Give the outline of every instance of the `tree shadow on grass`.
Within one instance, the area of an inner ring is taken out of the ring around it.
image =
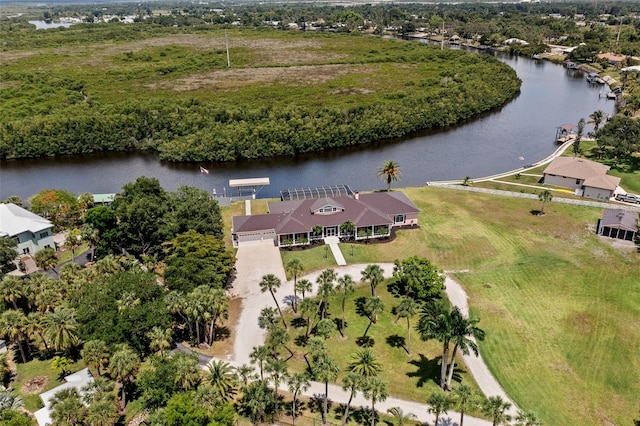
[[[361,336],[356,339],[356,343],[358,346],[367,348],[372,347],[375,345],[375,339],[369,336]]]
[[[439,361],[442,357],[437,357],[431,360],[427,358],[422,354],[419,354],[419,359],[409,361],[410,364],[418,368],[416,371],[406,373],[408,377],[418,377],[417,387],[423,387],[426,382],[431,381],[437,385],[439,385],[439,380],[441,367]]]
[[[222,341],[227,339],[230,337],[231,333],[229,328],[225,326],[217,326],[216,329],[215,341]]]
[[[306,327],[307,323],[306,319],[305,319],[301,317],[296,317],[290,321],[290,324],[295,328],[299,328]]]
[[[366,302],[367,298],[363,296],[362,297],[358,297],[355,301],[356,309],[356,313],[361,316],[367,317],[367,314],[365,309],[364,306]]]
[[[395,335],[391,335],[386,338],[386,343],[390,346],[394,348],[403,348],[408,354],[408,351],[405,345],[405,338],[397,334],[393,334]]]
[[[307,345],[308,339],[306,335],[304,334],[299,334],[294,340],[295,344],[300,347],[303,347]]]

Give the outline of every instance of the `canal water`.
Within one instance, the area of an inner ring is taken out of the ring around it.
[[[158,178],[165,190],[173,190],[182,185],[196,186],[218,194],[229,193],[228,179],[270,177],[271,185],[260,190],[257,197],[277,197],[282,189],[346,184],[355,190],[372,190],[385,187],[376,174],[377,168],[386,160],[392,159],[399,163],[403,174],[400,186],[419,186],[428,181],[474,178],[512,170],[538,161],[550,155],[556,147],[554,142],[557,126],[568,123],[577,124],[580,118],[586,118],[598,109],[612,115],[615,104],[598,95],[607,87],[588,85],[583,74],[545,61],[537,61],[496,52],[492,54],[515,69],[522,82],[521,94],[502,108],[469,121],[443,130],[421,133],[397,140],[293,158],[268,159],[222,164],[211,163],[181,164],[162,162],[153,154],[117,153],[0,162],[0,199],[16,194],[24,199],[46,188],[60,188],[74,192],[109,193],[118,192],[124,184],[142,176]],[[209,174],[200,173],[200,166],[209,170]],[[588,124],[585,134],[592,129]]]

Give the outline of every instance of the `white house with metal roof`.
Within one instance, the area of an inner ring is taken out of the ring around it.
[[[95,380],[87,367],[84,369],[65,377],[65,383],[41,394],[40,397],[44,405],[44,407],[34,413],[39,426],[47,426],[53,424],[53,420],[51,418],[51,401],[55,394],[63,390],[72,388],[77,389],[80,395],[84,395],[84,388]]]
[[[34,254],[45,248],[55,248],[55,243],[53,237],[53,225],[50,221],[39,216],[23,208],[11,203],[0,204],[0,236],[14,239],[17,243],[17,254]]]

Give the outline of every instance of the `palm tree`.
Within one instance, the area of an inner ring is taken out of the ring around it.
[[[294,292],[293,304],[293,309],[297,314],[297,279],[298,275],[304,271],[304,267],[301,261],[297,258],[293,258],[286,264],[285,268],[287,272],[293,275],[294,283]]]
[[[475,325],[480,321],[476,318],[465,318],[458,307],[454,307],[450,314],[453,322],[453,331],[451,340],[454,344],[454,348],[451,356],[451,360],[448,367],[449,371],[445,388],[450,389],[455,365],[455,358],[459,348],[467,356],[471,351],[478,357],[478,347],[472,337],[478,340],[483,340],[486,333]]]
[[[72,251],[72,262],[75,262],[75,250],[81,246],[80,234],[80,230],[76,228],[72,228],[74,229],[69,230],[67,236],[63,245],[63,247]]]
[[[350,372],[345,375],[342,380],[342,387],[344,391],[349,391],[350,395],[344,411],[342,422],[342,426],[345,426],[348,420],[350,405],[357,392],[363,388],[364,382],[363,376],[359,374]]]
[[[0,282],[0,299],[5,302],[12,304],[14,309],[18,310],[17,302],[23,295],[23,284],[21,279],[15,276],[5,275]]]
[[[116,424],[120,416],[117,411],[116,406],[113,401],[107,400],[100,400],[93,403],[88,407],[87,417],[88,424],[95,426],[112,426]]]
[[[349,238],[347,239],[352,239],[356,229],[355,225],[352,221],[348,220],[346,221],[340,225],[340,233],[342,236],[346,236]]]
[[[83,399],[85,403],[90,405],[100,400],[108,400],[115,403],[115,396],[114,392],[115,388],[115,383],[105,377],[98,377],[82,388],[83,394]]]
[[[376,323],[378,314],[384,312],[385,307],[383,301],[378,297],[371,297],[366,300],[364,305],[364,309],[370,321],[362,337],[366,337],[369,329],[372,324]]]
[[[409,413],[405,414],[403,410],[399,407],[393,407],[389,409],[388,408],[387,413],[391,414],[395,421],[395,426],[405,426],[408,422],[416,419],[417,417],[414,413]]]
[[[315,334],[325,339],[328,339],[332,333],[336,330],[336,326],[333,320],[329,319],[330,318],[326,318],[319,321],[315,328]]]
[[[473,409],[477,408],[478,404],[478,395],[471,387],[464,383],[462,383],[453,389],[453,401],[456,407],[460,412],[460,426],[463,426],[464,416],[465,412]]]
[[[377,360],[373,352],[370,348],[362,348],[351,356],[352,361],[349,367],[349,371],[360,375],[364,377],[370,377],[378,375],[381,369],[381,364]]]
[[[239,404],[242,409],[248,412],[253,424],[257,425],[263,420],[267,410],[273,403],[273,394],[263,380],[250,383],[245,389],[243,396]]]
[[[275,303],[283,323],[284,327],[288,330],[288,328],[280,307],[274,293],[281,285],[281,280],[273,274],[268,274],[263,277],[259,284],[260,288],[263,293],[269,291]]]
[[[371,264],[366,267],[361,273],[363,282],[369,282],[372,292],[372,296],[375,297],[376,295],[375,290],[378,284],[382,282],[384,278],[382,269],[379,265]]]
[[[400,169],[399,165],[396,161],[392,160],[386,160],[383,164],[377,171],[377,176],[383,179],[387,184],[387,191],[390,191],[391,183],[394,181],[401,181],[402,173]]]
[[[342,312],[340,332],[343,337],[344,337],[343,331],[345,327],[345,307],[346,299],[348,295],[354,292],[355,287],[355,283],[353,279],[350,275],[347,274],[342,277],[338,278],[338,285],[336,286],[336,290],[342,293]]]
[[[181,293],[177,291],[169,291],[164,298],[164,302],[168,312],[173,315],[178,314],[185,324],[186,323],[189,329],[189,337],[192,338],[193,336],[193,332],[191,323],[186,315],[187,306],[187,301],[185,296]]]
[[[328,299],[335,291],[334,284],[337,278],[337,274],[334,269],[326,269],[321,272],[316,281],[318,285],[318,296],[320,297],[320,301],[318,307],[321,313],[321,319],[325,318]]]
[[[230,401],[235,394],[235,389],[238,377],[232,366],[224,361],[218,360],[219,361],[213,360],[207,366],[207,372],[205,375],[205,381],[211,385],[215,391],[216,395],[226,401]],[[250,375],[246,375],[248,384]]]
[[[283,327],[276,327],[272,329],[268,336],[266,344],[271,349],[273,354],[277,357],[278,355],[279,348],[284,347],[290,354],[290,358],[294,356],[294,354],[290,348],[288,347],[291,337]]]
[[[101,376],[100,368],[108,363],[109,355],[108,349],[105,342],[101,340],[91,340],[84,343],[83,348],[80,353],[86,365],[95,367],[99,376]]]
[[[298,291],[302,293],[302,298],[305,299],[305,296],[307,292],[311,292],[312,290],[312,284],[309,280],[305,279],[298,280],[294,287],[296,291]]]
[[[543,422],[539,419],[537,417],[534,412],[526,411],[528,412],[519,411],[516,420],[516,426],[542,426]]]
[[[263,345],[264,346],[260,346],[254,347],[250,355],[250,359],[252,364],[258,364],[260,372],[260,380],[264,380],[263,372],[264,368],[264,364],[271,355],[271,351],[268,347]]]
[[[305,338],[308,338],[311,329],[313,324],[312,316],[317,313],[317,305],[315,301],[310,298],[306,298],[301,301],[300,306],[300,315],[306,319],[307,328],[306,326]],[[303,280],[299,281],[302,282]]]
[[[405,297],[396,308],[396,318],[395,322],[401,318],[405,318],[407,323],[407,353],[411,356],[411,320],[413,316],[417,313],[418,305],[415,299],[409,297]]]
[[[590,122],[594,124],[594,133],[597,133],[599,129],[599,125],[601,124],[605,117],[604,116],[604,112],[600,110],[598,110],[588,116],[591,118]]]
[[[53,312],[49,312],[44,315],[43,322],[45,327],[44,334],[47,339],[51,344],[52,348],[56,351],[67,351],[77,346],[80,342],[77,331],[77,322],[75,316],[76,313],[74,308],[57,307]]]
[[[37,311],[32,311],[27,316],[25,326],[25,331],[28,337],[46,357],[49,352],[49,347],[47,339],[44,334],[45,327],[43,319],[45,315]]]
[[[371,399],[371,409],[372,413],[371,418],[371,426],[375,426],[376,411],[375,406],[375,402],[383,402],[388,396],[387,386],[387,382],[377,376],[372,376],[365,379],[363,390],[364,397]]]
[[[434,425],[438,425],[438,421],[441,414],[446,414],[449,409],[451,405],[451,401],[447,394],[446,394],[441,390],[437,390],[430,395],[427,400],[427,404],[429,405],[428,412],[435,415],[435,420]]]
[[[35,254],[35,260],[38,267],[46,271],[51,270],[57,275],[55,267],[58,263],[57,254],[53,248],[48,247],[40,251]]]
[[[546,189],[537,195],[539,199],[542,203],[540,214],[544,214],[544,207],[546,202],[550,202],[553,198],[553,197],[552,193],[548,190],[547,191]]]
[[[24,401],[22,397],[18,395],[14,395],[7,391],[2,391],[0,394],[0,413],[5,410],[20,411],[24,405]]]
[[[278,313],[276,308],[267,307],[262,309],[258,318],[258,324],[261,329],[271,330],[276,326],[277,318]]]
[[[287,379],[288,375],[288,366],[286,362],[282,360],[275,358],[268,359],[266,364],[265,369],[269,374],[269,378],[271,382],[273,382],[274,390],[275,412],[277,418],[279,410],[278,397],[278,389],[280,382]]]
[[[50,415],[55,424],[74,426],[84,424],[87,410],[77,389],[73,388],[67,388],[55,393],[49,402],[51,411]]]
[[[243,386],[247,386],[249,382],[257,378],[257,376],[254,372],[254,368],[246,364],[244,364],[235,368],[237,376],[242,383]]]
[[[121,387],[121,397],[122,405],[126,407],[126,388],[127,384],[131,383],[135,380],[140,364],[140,360],[137,354],[127,347],[125,346],[115,352],[110,359],[109,366],[110,374],[111,378],[117,381]]]
[[[292,395],[292,424],[295,426],[296,412],[296,404],[298,395],[306,391],[310,386],[310,379],[306,373],[295,373],[289,377],[288,382],[288,387],[289,391]]]
[[[166,350],[171,347],[172,337],[171,338],[172,331],[170,328],[164,329],[158,326],[154,326],[150,331],[146,333],[146,337],[149,339],[149,348],[161,356],[164,356]]]
[[[173,365],[175,370],[175,383],[179,389],[187,391],[196,387],[199,383],[201,378],[197,355],[193,353],[189,354],[182,352],[178,352],[174,357]]]
[[[93,261],[95,258],[95,249],[100,241],[100,237],[99,232],[94,226],[86,222],[80,230],[80,235],[81,239],[89,244],[91,248],[91,260]]]
[[[483,405],[482,412],[493,421],[493,426],[497,426],[498,425],[509,422],[512,417],[505,412],[511,408],[511,403],[505,401],[499,396],[492,396],[487,399]]]
[[[0,333],[11,342],[17,345],[19,349],[23,363],[27,364],[27,358],[23,344],[26,339],[26,331],[27,318],[22,311],[11,309],[11,310],[4,311],[0,317]]]
[[[444,307],[436,304],[435,308],[431,306],[427,306],[423,307],[421,316],[419,320],[416,328],[423,340],[435,339],[443,344],[443,353],[441,361],[441,368],[440,387],[444,389],[446,385],[447,371],[449,355],[449,346],[453,333],[453,326],[451,317]]]
[[[313,336],[307,343],[307,352],[303,355],[307,364],[309,371],[314,370],[309,362],[308,358],[309,354],[314,360],[319,358],[328,354],[328,347],[326,341],[322,337],[318,336]]]
[[[336,380],[336,379],[340,370],[335,360],[330,358],[328,354],[323,354],[315,359],[315,363],[313,369],[313,374],[316,380],[324,382],[325,386],[325,392],[323,400],[323,404],[322,419],[323,425],[327,425],[328,399],[328,382]]]

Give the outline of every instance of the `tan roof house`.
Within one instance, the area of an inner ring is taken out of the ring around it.
[[[285,201],[268,204],[268,214],[233,217],[232,234],[233,245],[237,247],[239,243],[272,239],[277,246],[306,245],[326,237],[337,237],[345,239],[365,240],[371,238],[386,238],[390,236],[392,228],[409,225],[414,226],[418,224],[419,209],[400,191],[362,194],[356,193],[352,196],[338,196]],[[347,222],[352,222],[355,228],[354,232],[348,232],[340,226]]]
[[[544,170],[544,183],[550,185],[571,189],[573,189],[577,195],[600,200],[608,200],[613,196],[615,191],[620,183],[620,178],[608,175],[607,174],[610,167],[600,163],[576,157],[558,157],[550,163],[548,167]]]
[[[598,235],[630,241],[634,240],[638,234],[638,214],[633,212],[622,209],[604,209],[603,216],[598,223]]]
[[[606,60],[610,65],[616,65],[620,63],[625,60],[626,56],[617,54],[610,52],[605,52],[607,53],[602,53],[597,55],[597,58],[600,59]]]

